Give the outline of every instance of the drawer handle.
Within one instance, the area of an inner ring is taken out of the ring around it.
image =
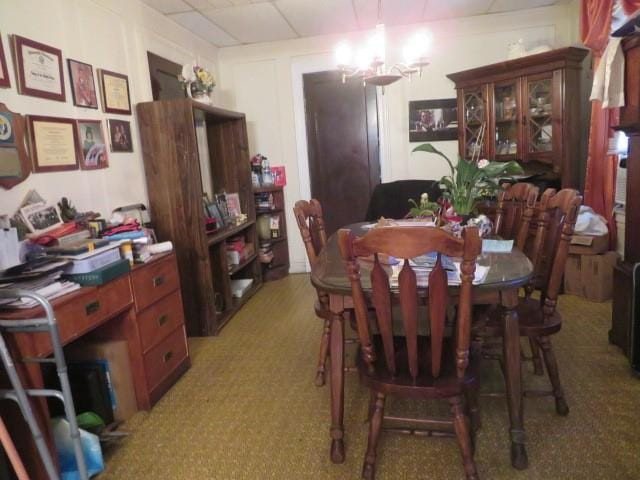
[[[163,362],[166,363],[173,357],[173,352],[171,351],[167,351],[163,356]]]
[[[96,301],[91,302],[86,305],[85,306],[85,311],[86,315],[90,315],[96,312],[100,309],[100,303],[98,300],[94,300]]]
[[[163,314],[165,315],[161,315],[157,320],[158,326],[163,326],[168,321],[169,317],[167,314]]]
[[[154,277],[152,281],[153,281],[153,285],[154,287],[158,287],[162,285],[164,283],[164,279],[165,280],[163,275],[159,275],[159,276]]]

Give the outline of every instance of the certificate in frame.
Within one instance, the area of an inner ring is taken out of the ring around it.
[[[131,109],[128,76],[102,69],[98,69],[98,75],[100,87],[102,108],[104,113],[123,114],[131,115]]]
[[[17,35],[12,35],[11,40],[18,90],[19,94],[66,102],[64,80],[62,54],[61,50]]]
[[[2,40],[0,33],[0,87],[7,88],[11,86],[8,70],[7,63],[5,55]]]
[[[79,139],[76,121],[72,119],[55,117],[28,115],[27,120],[30,148],[34,172],[46,172],[75,170],[79,169]]]

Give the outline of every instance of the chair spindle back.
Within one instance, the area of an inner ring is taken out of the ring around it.
[[[534,244],[532,262],[534,266],[534,275],[541,289],[541,300],[545,316],[549,316],[554,313],[568,255],[570,243],[574,230],[579,208],[582,203],[582,197],[578,191],[573,189],[564,189],[557,192],[553,189],[548,189],[543,193],[538,207],[537,228]]]
[[[375,309],[375,317],[382,341],[386,366],[391,375],[408,373],[415,380],[421,374],[420,369],[429,367],[431,376],[438,377],[442,371],[443,353],[444,332],[449,299],[447,273],[442,264],[441,255],[461,258],[461,282],[458,301],[455,342],[457,378],[463,377],[468,364],[471,322],[471,293],[477,257],[481,250],[481,241],[476,227],[465,228],[462,238],[458,238],[440,229],[433,227],[384,227],[374,229],[358,239],[349,229],[342,229],[338,232],[340,249],[350,279],[358,332],[362,348],[363,359],[373,371],[376,357],[372,340],[358,258],[373,256],[373,267],[371,271],[372,302]],[[430,330],[430,352],[428,358],[419,359],[418,338],[418,302],[424,300],[418,289],[418,279],[408,260],[435,251],[438,259],[428,277],[428,318]],[[397,295],[400,306],[405,336],[408,372],[399,372],[393,328],[392,313],[392,298]],[[389,269],[381,264],[380,253],[404,260],[398,276],[397,289],[391,285]]]
[[[519,249],[524,250],[530,224],[535,212],[535,204],[539,191],[537,187],[529,183],[517,183],[502,190],[499,195],[494,229],[494,233],[505,239],[511,240],[515,240],[516,245]]]
[[[314,265],[322,248],[325,246],[327,241],[321,204],[317,200],[312,199],[309,201],[301,200],[296,202],[293,209],[296,219],[305,247],[310,264]]]

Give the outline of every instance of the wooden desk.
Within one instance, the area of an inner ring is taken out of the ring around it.
[[[184,316],[175,253],[157,256],[149,263],[135,266],[130,273],[98,287],[85,287],[52,301],[63,345],[81,338],[96,340],[124,340],[128,343],[130,365],[139,409],[149,410],[190,366],[184,323]],[[32,479],[47,478],[28,430],[19,413],[6,415],[3,410],[3,417],[8,419],[19,450]],[[7,342],[14,358],[36,357],[41,358],[52,354],[52,348],[48,335],[42,333],[20,334],[7,335]],[[17,362],[16,366],[26,388],[43,388],[44,383],[42,372],[38,364]],[[33,399],[33,405],[41,427],[49,442],[53,446],[46,401]],[[0,317],[9,319],[31,318],[44,315],[40,307],[26,310],[0,311]]]

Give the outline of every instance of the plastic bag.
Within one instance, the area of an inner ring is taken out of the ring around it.
[[[592,208],[585,206],[581,206],[579,212],[575,227],[574,233],[582,235],[592,235],[597,236],[607,234],[608,230],[607,223],[604,217],[594,212]]]
[[[64,418],[59,417],[52,419],[54,441],[58,455],[62,480],[79,480],[80,476],[78,470],[73,445],[70,434],[70,429],[68,421]],[[81,444],[89,476],[90,477],[104,471],[104,462],[98,436],[90,433],[84,430],[80,429]]]

